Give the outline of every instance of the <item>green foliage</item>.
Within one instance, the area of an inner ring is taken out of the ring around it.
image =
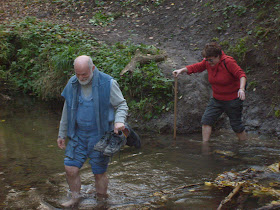
[[[111,75],[118,80],[121,88],[124,92],[130,103],[130,109],[134,114],[139,115],[139,118],[149,119],[159,114],[164,111],[168,111],[168,109],[173,105],[167,102],[172,101],[172,80],[165,78],[161,71],[154,62],[143,66],[139,66],[131,73],[127,73],[121,77],[119,75],[121,71],[130,61],[137,49],[145,53],[149,52],[152,53],[160,53],[157,49],[152,46],[140,45],[133,45],[128,43],[120,44],[122,43],[117,43],[112,46],[102,45],[96,53],[93,58],[94,63],[99,64],[100,68],[106,69],[106,73]],[[169,107],[166,109],[162,110],[163,106]]]
[[[114,16],[111,14],[105,14],[100,11],[96,13],[95,13],[92,19],[89,20],[89,23],[94,24],[92,25],[106,26],[114,21]]]
[[[249,82],[247,89],[253,90],[253,89],[257,87],[258,84],[257,81],[253,81]]]
[[[96,0],[94,1],[97,6],[100,7],[104,5],[105,3],[105,1],[103,0]]]
[[[233,12],[235,14],[239,16],[241,16],[246,13],[247,9],[245,6],[238,5],[232,4],[233,5],[228,5],[228,6],[224,8],[222,13],[226,19],[230,17],[229,13]]]
[[[263,27],[259,26],[257,26],[254,30],[255,35],[256,37],[261,39],[265,38],[268,34],[270,30],[271,29],[267,29]]]
[[[230,2],[225,0],[217,1],[210,0],[205,2],[203,7],[211,7],[207,10],[213,12],[209,16],[209,22],[212,22],[213,19],[215,23],[215,30],[221,33],[228,32],[227,29],[231,27],[233,22],[236,21],[235,25],[237,26],[240,20],[241,24],[239,28],[240,32],[244,32],[244,27],[242,27],[242,19],[237,17],[246,16],[248,18],[252,18],[255,20],[246,27],[248,35],[255,35],[255,37],[251,37],[251,39],[257,38],[262,41],[266,41],[273,36],[279,33],[279,11],[280,5],[279,1],[275,0],[271,0],[267,1],[263,0],[241,1],[236,1]],[[239,20],[233,20],[238,18]],[[273,37],[274,40],[277,37]],[[222,16],[225,18],[220,18]]]
[[[280,118],[280,110],[276,110],[274,114],[275,114],[275,117]]]
[[[276,67],[273,73],[275,75],[279,75],[280,73],[280,66],[279,68],[280,61],[280,57],[277,57],[277,64],[276,62],[277,68]]]
[[[157,6],[158,6],[162,4],[165,0],[154,0],[156,1],[151,1]]]
[[[0,70],[6,70],[8,65],[10,64],[10,60],[9,59],[12,55],[15,47],[10,43],[10,40],[14,37],[11,37],[11,33],[9,31],[5,31],[2,26],[0,29],[0,47],[1,51],[0,56],[0,61],[1,67],[0,65]]]
[[[248,72],[249,74],[252,70],[250,66],[246,66],[246,69],[245,67],[244,72],[248,74]]]
[[[243,61],[246,54],[248,50],[247,42],[248,38],[249,37],[243,37],[245,38],[241,38],[234,44],[230,44],[229,41],[224,41],[219,44],[222,46],[223,46],[223,48],[226,53],[227,54],[231,55],[236,59],[238,63]]]
[[[63,75],[67,77],[70,73],[66,72],[66,67],[62,68],[58,68],[63,60],[67,60],[68,66],[73,62],[73,58],[77,55],[85,53],[91,50],[91,46],[97,45],[93,39],[88,40],[89,36],[76,31],[67,26],[55,25],[45,22],[40,21],[31,17],[29,17],[24,20],[12,23],[6,26],[5,30],[9,31],[9,35],[2,37],[1,42],[1,46],[12,46],[13,51],[1,51],[1,57],[6,57],[5,65],[1,65],[1,69],[8,70],[11,76],[10,80],[25,92],[33,92],[45,99],[59,96],[60,94],[61,87],[53,87],[52,82],[59,76]],[[60,61],[55,57],[60,55],[64,59]],[[65,85],[65,79],[64,83],[59,85]],[[70,54],[72,56],[66,56]]]
[[[0,45],[1,49],[0,56],[1,61],[0,68],[0,79],[7,78],[19,88],[25,92],[35,94],[45,100],[58,99],[62,90],[73,73],[73,62],[76,57],[80,55],[87,55],[91,56],[96,66],[114,77],[119,82],[124,95],[127,100],[131,111],[139,114],[139,118],[149,119],[159,114],[163,111],[168,111],[172,105],[172,81],[165,78],[155,63],[146,64],[142,66],[138,66],[134,72],[120,77],[120,72],[130,61],[137,49],[145,53],[156,54],[160,52],[153,46],[139,45],[133,45],[129,43],[117,43],[111,46],[97,42],[94,37],[66,26],[53,24],[29,17],[24,20],[12,23],[1,28],[0,37]]]
[[[252,3],[254,6],[261,6],[265,5],[267,1],[265,0],[253,0]]]
[[[208,1],[202,6],[207,7],[211,6],[210,7],[212,12],[216,13],[215,17],[218,17],[220,14],[224,16],[225,19],[230,19],[232,16],[233,15],[241,16],[245,14],[247,11],[247,7],[242,5],[229,3],[228,1],[221,2],[222,6],[223,5],[222,9],[218,8],[214,0],[210,0],[212,1]]]
[[[141,5],[150,4],[156,6],[158,6],[162,4],[165,0],[123,0],[119,2],[122,7],[125,7],[130,5],[137,6]]]
[[[210,6],[214,1],[215,0],[210,0],[208,1],[202,6],[206,7]]]
[[[214,42],[219,42],[219,38],[218,37],[214,37],[210,40]]]
[[[164,111],[169,109],[161,109],[166,105],[170,108],[171,103],[167,105],[166,102],[173,101],[172,89],[172,80],[165,78],[162,74],[160,70],[157,66],[153,61],[152,63],[141,68],[140,69],[140,65],[133,73],[130,77],[121,77],[120,83],[126,86],[126,87],[130,86],[128,90],[129,96],[136,102],[134,106],[132,106],[133,111],[141,116],[141,110],[145,111],[144,112],[144,116],[147,120],[153,117],[153,113],[159,114]],[[145,81],[142,79],[145,78]]]

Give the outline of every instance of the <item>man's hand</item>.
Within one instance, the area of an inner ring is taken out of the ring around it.
[[[57,140],[58,147],[61,149],[65,149],[66,148],[65,145],[65,139],[59,138]]]
[[[125,127],[124,123],[123,123],[118,122],[114,124],[114,133],[118,134],[118,131],[122,131],[126,128]]]

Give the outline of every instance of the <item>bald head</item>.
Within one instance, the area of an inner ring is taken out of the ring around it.
[[[91,58],[90,57],[86,55],[81,55],[83,56],[78,56],[74,61],[74,69],[79,68],[87,68],[92,69],[92,68],[94,65]]]
[[[93,75],[93,71],[95,67],[93,63],[91,58],[89,56],[83,55],[82,56],[78,56],[74,61],[74,67],[75,73],[81,85],[85,85],[88,84],[91,80]]]

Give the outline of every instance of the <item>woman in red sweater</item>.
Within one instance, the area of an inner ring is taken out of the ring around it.
[[[202,54],[204,58],[201,62],[186,66],[186,67],[173,71],[174,78],[185,71],[188,74],[202,72],[207,69],[208,73],[208,79],[212,87],[213,96],[210,100],[201,120],[202,124],[202,134],[203,142],[208,142],[212,131],[212,127],[215,122],[220,116],[224,112],[228,115],[232,129],[240,140],[246,140],[246,134],[245,129],[241,119],[242,117],[243,101],[245,97],[246,73],[239,67],[237,63],[232,57],[228,56],[222,51],[220,46],[216,43],[209,43],[203,48]]]

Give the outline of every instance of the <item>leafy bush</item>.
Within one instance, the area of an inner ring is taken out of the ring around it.
[[[140,45],[133,45],[128,43],[120,44],[122,43],[117,43],[112,46],[102,45],[98,51],[94,52],[93,61],[99,66],[116,79],[117,79],[125,95],[129,100],[130,109],[141,118],[149,119],[155,117],[154,115],[158,115],[162,112],[169,110],[173,103],[168,103],[173,100],[172,91],[172,80],[166,78],[154,62],[147,65],[137,67],[132,73],[128,73],[121,77],[119,76],[121,71],[130,61],[137,49],[143,52],[159,53],[159,51],[152,46]],[[162,108],[166,106],[166,110]]]
[[[89,41],[89,36],[76,31],[67,26],[58,25],[54,25],[47,22],[43,22],[31,17],[29,17],[24,20],[12,23],[6,26],[5,30],[9,32],[9,35],[3,36],[1,38],[1,47],[6,45],[13,46],[12,52],[4,49],[0,54],[7,60],[0,68],[3,69],[8,70],[11,76],[9,79],[25,92],[32,92],[45,99],[57,98],[66,82],[68,77],[72,74],[71,68],[74,57],[80,54],[84,54],[92,49],[90,48],[98,43],[91,38]],[[62,66],[63,63],[68,65],[66,66]],[[60,55],[60,60],[56,59]],[[53,86],[54,83],[59,86]]]
[[[155,63],[151,63],[137,68],[134,73],[120,77],[120,72],[129,62],[134,55],[137,49],[144,52],[159,53],[159,51],[152,46],[140,45],[133,45],[129,43],[117,43],[111,46],[98,42],[95,38],[88,34],[73,29],[68,26],[53,24],[41,21],[35,18],[29,17],[26,19],[2,26],[0,34],[0,45],[1,49],[0,56],[0,78],[9,76],[8,79],[24,92],[34,94],[45,100],[56,100],[60,98],[60,94],[70,77],[74,73],[72,64],[75,58],[80,55],[88,55],[92,57],[95,65],[118,80],[124,95],[132,111],[139,113],[139,117],[148,119],[167,109],[162,110],[162,107],[170,107],[173,103],[169,103],[172,99],[172,81],[165,78]]]

